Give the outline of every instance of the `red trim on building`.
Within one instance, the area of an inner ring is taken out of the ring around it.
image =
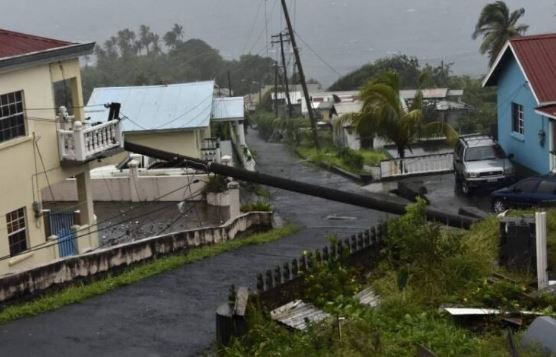
[[[76,43],[74,43],[53,39],[36,36],[2,29],[0,29],[0,59],[5,58],[24,55],[73,45]]]

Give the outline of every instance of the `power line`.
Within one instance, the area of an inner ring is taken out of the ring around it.
[[[22,254],[25,254],[59,245],[63,243],[76,240],[82,237],[89,236],[94,233],[100,232],[121,224],[129,220],[132,220],[143,217],[161,210],[165,209],[171,205],[175,205],[175,202],[144,213],[138,215],[122,221],[115,223],[101,229],[94,230],[81,235],[76,235],[76,236],[66,240],[63,242],[57,241],[56,243],[49,245],[42,244],[31,248],[13,256],[11,255],[0,257],[0,261],[12,258]],[[97,226],[109,220],[120,216],[123,214],[131,212],[139,208],[136,207],[105,220],[94,224]],[[184,185],[150,202],[150,203],[158,201],[164,197],[169,195],[188,186]],[[75,231],[75,233],[89,229],[91,227],[86,227]],[[200,189],[196,194],[201,191]]]
[[[321,56],[301,37],[297,31],[294,31],[297,36],[301,41],[317,58],[330,69],[338,75],[341,76],[343,75],[338,71],[331,65],[326,61],[325,61],[323,57]]]
[[[263,3],[264,0],[259,0],[259,4],[256,11],[256,16],[255,14],[254,20],[246,38],[246,42],[243,48],[242,53],[245,53],[245,49],[246,50],[252,35],[252,33],[253,33],[258,19],[260,11],[262,7]]]

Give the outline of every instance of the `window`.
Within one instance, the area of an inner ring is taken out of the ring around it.
[[[25,213],[25,207],[11,212],[6,215],[7,226],[10,252],[10,256],[12,256],[27,250],[27,235]]]
[[[6,94],[0,95],[0,142],[2,142],[18,137],[26,135],[25,130],[23,103],[23,91],[19,91]]]
[[[543,180],[541,182],[537,188],[537,193],[548,194],[553,195],[556,189],[556,181],[550,180]]]
[[[519,104],[515,103],[512,103],[512,130],[520,134],[524,134],[524,117],[523,106]]]
[[[488,160],[501,159],[505,158],[505,153],[499,145],[492,145],[490,146],[484,146],[468,148],[465,153],[465,161],[475,161]]]

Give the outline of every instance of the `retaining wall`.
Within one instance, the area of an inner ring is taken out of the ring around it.
[[[240,233],[255,227],[271,227],[271,212],[249,212],[229,221],[223,225],[218,227],[184,231],[145,239],[108,248],[96,250],[89,253],[57,260],[48,264],[24,271],[0,277],[0,302],[5,302],[16,299],[30,297],[41,293],[47,290],[64,285],[76,280],[90,280],[102,274],[120,270],[131,265],[165,255],[183,251],[195,247],[214,244],[233,239]]]

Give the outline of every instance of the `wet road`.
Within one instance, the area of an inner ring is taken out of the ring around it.
[[[43,315],[19,320],[0,326],[0,345],[4,356],[174,356],[197,355],[211,345],[215,334],[215,307],[226,300],[228,289],[231,284],[254,287],[256,273],[297,256],[305,249],[320,247],[327,243],[326,236],[334,233],[341,237],[368,227],[386,218],[386,214],[276,189],[270,189],[272,202],[277,212],[285,219],[303,227],[297,234],[265,245],[248,247],[207,259],[108,293]],[[341,176],[306,166],[282,145],[262,142],[251,131],[248,136],[249,145],[257,152],[258,171],[284,176],[317,184],[365,194],[359,186]],[[328,220],[329,215],[343,216],[351,219],[341,220]]]

